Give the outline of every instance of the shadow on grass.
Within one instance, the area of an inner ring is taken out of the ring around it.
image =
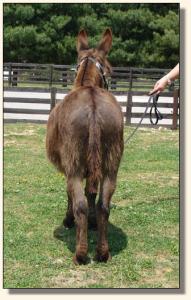
[[[121,252],[121,251],[127,247],[128,240],[127,236],[122,230],[122,229],[110,223],[109,222],[108,229],[108,239],[111,256],[114,256]],[[60,240],[66,244],[69,250],[73,253],[75,252],[76,238],[76,229],[75,227],[71,229],[67,229],[62,225],[57,227],[54,231],[54,237]],[[94,253],[97,242],[97,231],[88,230],[88,248],[89,246],[88,252],[90,253]]]

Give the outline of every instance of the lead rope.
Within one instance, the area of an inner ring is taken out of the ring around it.
[[[155,94],[150,96],[146,107],[144,112],[137,126],[136,127],[133,131],[124,142],[125,145],[134,135],[140,126],[146,114],[152,99],[153,99],[153,105],[151,106],[150,115],[150,122],[155,125],[157,124],[159,119],[161,120],[162,119],[162,115],[161,114],[158,110],[157,107],[157,103],[159,95],[160,94]],[[154,123],[152,120],[152,111],[153,107],[155,108],[155,112],[156,120]]]
[[[163,119],[163,117],[161,113],[159,111],[157,107],[157,103],[159,96],[159,94],[155,94],[153,97],[153,105],[151,106],[150,113],[150,120],[151,124],[155,125],[159,122],[158,121]],[[153,121],[152,114],[153,108],[154,110],[154,112],[156,119],[157,120]]]

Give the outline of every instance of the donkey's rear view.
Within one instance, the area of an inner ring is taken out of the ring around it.
[[[86,32],[84,30],[80,31],[77,41],[78,61],[77,73],[73,89],[52,111],[48,121],[46,143],[48,158],[67,178],[68,209],[63,223],[65,227],[70,228],[76,223],[76,252],[74,258],[74,263],[86,263],[88,247],[87,240],[87,228],[98,229],[98,239],[95,257],[97,261],[106,261],[110,258],[107,236],[107,227],[109,215],[109,209],[110,201],[115,189],[118,169],[123,150],[123,117],[121,109],[114,96],[105,89],[106,82],[105,75],[110,69],[106,56],[111,47],[112,41],[112,34],[110,29],[107,29],[104,34],[100,43],[96,49],[89,49]],[[95,202],[99,186],[99,198],[96,205]],[[82,184],[84,179],[86,179],[85,192]]]

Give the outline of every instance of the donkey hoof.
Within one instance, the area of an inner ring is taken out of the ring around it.
[[[106,264],[106,262],[111,260],[111,254],[108,252],[102,253],[102,254],[97,252],[95,256],[94,260],[98,262],[105,262]]]
[[[69,229],[73,227],[74,227],[74,223],[75,225],[74,220],[73,218],[66,217],[63,221],[63,223],[64,227]]]
[[[73,258],[73,261],[75,265],[84,265],[88,263],[88,257],[86,256],[80,256],[75,254]]]

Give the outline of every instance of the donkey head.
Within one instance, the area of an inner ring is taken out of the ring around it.
[[[100,78],[99,73],[97,69],[104,75],[111,73],[111,67],[106,57],[112,45],[112,34],[111,29],[107,29],[104,33],[100,42],[96,48],[89,48],[88,42],[88,38],[85,30],[81,30],[78,35],[77,40],[78,63],[79,76],[77,76],[77,81],[79,82],[83,80],[85,75],[85,80],[90,82],[94,77],[94,83],[95,85],[95,81],[99,86],[103,85],[103,82],[99,84],[97,83],[100,82]],[[86,69],[87,65],[85,64],[89,62],[91,62],[87,71]]]

